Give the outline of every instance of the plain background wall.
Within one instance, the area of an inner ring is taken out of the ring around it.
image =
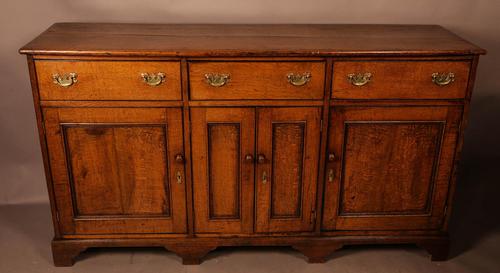
[[[19,55],[17,50],[53,23],[66,21],[91,22],[174,23],[356,23],[419,24],[440,24],[461,36],[488,50],[488,55],[481,57],[464,149],[462,168],[469,169],[467,165],[500,160],[500,0],[377,0],[246,0],[104,0],[23,0],[9,1],[3,0],[0,12],[0,204],[48,201],[43,170],[25,56]]]

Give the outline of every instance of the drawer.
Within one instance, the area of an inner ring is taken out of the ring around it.
[[[161,62],[157,61],[51,61],[39,61],[35,63],[41,100],[181,100],[180,70],[180,63],[176,61]],[[75,73],[72,79],[71,73]]]
[[[246,62],[232,61],[230,62],[193,62],[189,63],[189,72],[190,96],[192,100],[226,100],[237,99],[241,100],[250,99],[323,99],[324,89],[325,63],[321,61],[305,61],[301,62],[295,61],[263,62]]]
[[[470,62],[466,61],[346,61],[344,62],[335,62],[334,65],[333,87],[332,98],[343,99],[460,99],[465,97],[469,78]]]

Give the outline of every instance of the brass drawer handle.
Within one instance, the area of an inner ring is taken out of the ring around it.
[[[302,86],[308,83],[312,77],[310,72],[306,72],[301,74],[289,73],[287,75],[287,79],[289,83],[295,86]]]
[[[166,77],[164,73],[160,72],[159,72],[155,74],[153,73],[141,73],[141,76],[144,82],[149,85],[152,86],[157,86],[164,82]]]
[[[372,75],[371,73],[356,73],[358,74],[351,73],[353,74],[348,74],[347,77],[348,81],[353,85],[357,86],[361,86],[365,85],[369,82],[370,82]]]
[[[208,73],[204,75],[207,83],[211,86],[214,87],[221,87],[228,83],[230,80],[230,75],[228,74]]]
[[[445,86],[455,81],[455,74],[450,72],[448,73],[437,73],[437,72],[432,74],[432,82],[437,85],[440,86]]]
[[[71,72],[73,73],[69,73],[61,75],[57,74],[57,73],[52,75],[53,81],[56,84],[62,87],[68,87],[72,85],[77,82],[77,73]]]

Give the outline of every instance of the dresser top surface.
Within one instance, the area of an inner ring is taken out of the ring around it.
[[[24,54],[48,55],[133,56],[161,56],[172,57],[183,56],[187,57],[220,56],[324,56],[424,55],[428,56],[486,54],[484,50],[438,25],[292,25],[288,24],[274,25],[242,25],[204,24],[127,24],[105,23],[56,23],[19,50]]]

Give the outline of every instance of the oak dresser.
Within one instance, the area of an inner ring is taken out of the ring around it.
[[[324,262],[332,252],[346,245],[369,244],[415,244],[429,251],[433,260],[447,259],[449,240],[447,233],[458,164],[479,55],[486,54],[484,50],[435,25],[185,25],[56,23],[19,51],[27,57],[55,233],[52,248],[55,266],[71,266],[79,253],[90,247],[143,246],[164,247],[180,256],[184,264],[198,264],[207,253],[220,246],[290,246],[304,254],[310,262]]]

